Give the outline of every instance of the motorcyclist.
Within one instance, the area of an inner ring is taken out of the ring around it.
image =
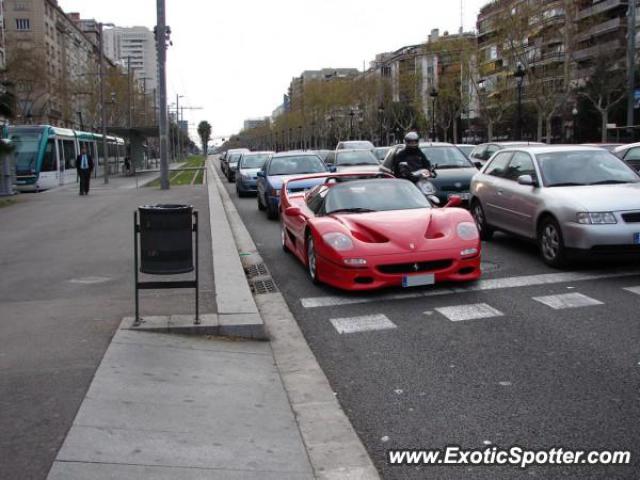
[[[419,137],[417,133],[412,131],[406,134],[404,141],[406,147],[390,158],[388,163],[383,164],[384,169],[390,171],[396,178],[405,178],[412,180],[410,173],[418,170],[425,169],[431,172],[431,163],[419,147]]]

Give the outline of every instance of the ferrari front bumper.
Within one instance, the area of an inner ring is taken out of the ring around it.
[[[462,257],[460,248],[425,252],[364,257],[367,262],[366,266],[360,267],[350,267],[320,255],[318,257],[318,274],[321,281],[337,288],[348,290],[368,290],[386,287],[401,287],[406,276],[433,274],[435,283],[472,281],[478,279],[481,274],[480,262],[481,258],[479,253],[472,257]]]

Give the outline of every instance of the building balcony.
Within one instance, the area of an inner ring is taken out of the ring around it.
[[[586,19],[592,16],[601,14],[607,11],[624,6],[626,7],[628,4],[628,0],[605,0],[605,1],[595,4],[590,7],[584,9],[577,13],[576,20],[579,21]]]
[[[576,35],[575,40],[578,42],[582,42],[590,39],[604,34],[609,33],[623,27],[622,19],[620,17],[616,17],[595,25],[580,34]]]
[[[616,50],[620,49],[621,45],[619,40],[615,40],[590,47],[584,49],[578,50],[574,53],[573,58],[576,61],[584,61],[606,53],[608,55],[615,55]]]

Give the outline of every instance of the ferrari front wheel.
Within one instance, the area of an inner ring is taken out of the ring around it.
[[[309,275],[311,279],[314,284],[319,284],[318,274],[317,257],[313,236],[310,233],[307,238],[307,266]]]
[[[289,253],[291,251],[290,250],[286,244],[286,235],[287,237],[286,228],[284,224],[285,223],[281,223],[281,243],[282,249],[285,253]]]

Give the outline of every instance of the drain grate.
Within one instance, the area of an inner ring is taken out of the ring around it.
[[[277,288],[275,284],[272,279],[263,279],[259,280],[252,281],[250,285],[253,294],[264,294],[277,292]]]
[[[245,268],[246,277],[251,278],[261,276],[268,276],[269,274],[266,267],[265,263],[258,263]]]

